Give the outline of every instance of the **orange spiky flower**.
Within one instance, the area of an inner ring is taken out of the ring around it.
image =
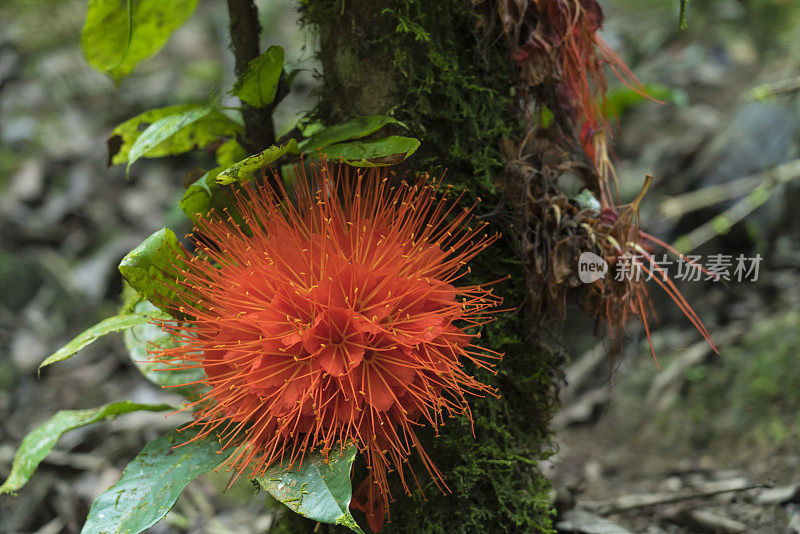
[[[495,392],[465,372],[465,361],[486,369],[501,355],[472,344],[476,328],[492,319],[486,312],[501,301],[483,286],[455,286],[468,271],[466,263],[498,237],[482,233],[483,224],[470,227],[472,208],[461,209],[443,198],[441,181],[426,179],[392,188],[387,173],[376,170],[354,173],[341,165],[337,170],[324,164],[295,174],[294,203],[282,188],[244,186],[236,195],[238,213],[223,220],[211,214],[200,218],[193,236],[199,252],[187,261],[185,250],[176,263],[175,299],[169,303],[185,320],[162,323],[180,345],[155,351],[152,357],[175,368],[200,367],[205,371],[202,398],[195,403],[195,425],[202,429],[198,437],[216,434],[231,454],[224,466],[255,477],[274,464],[297,467],[308,451],[319,450],[324,454],[351,441],[363,452],[370,475],[356,493],[353,506],[366,511],[372,530],[380,530],[390,497],[386,472],[396,470],[407,493],[405,466],[413,447],[439,487],[446,490],[442,476],[422,448],[414,428],[427,424],[437,430],[446,415],[470,414],[466,396]]]

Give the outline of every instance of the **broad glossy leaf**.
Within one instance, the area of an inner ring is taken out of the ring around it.
[[[159,326],[145,322],[137,325],[125,331],[124,336],[125,342],[130,358],[142,374],[151,382],[162,387],[167,387],[170,391],[188,396],[193,390],[192,386],[180,386],[201,380],[205,374],[201,368],[185,369],[172,369],[166,364],[155,362],[150,359],[149,350],[174,347],[176,343],[170,335],[162,330]],[[135,312],[147,315],[160,314],[165,315],[154,307],[150,302],[143,300],[134,305]]]
[[[170,36],[193,12],[197,4],[197,0],[136,0],[129,4],[120,0],[90,0],[86,19],[82,32],[82,45],[88,62],[98,70],[106,72],[116,80],[128,75],[139,62],[156,54],[166,43]],[[129,15],[127,5],[132,5],[132,10]]]
[[[341,455],[336,451],[331,452],[327,461],[323,455],[318,452],[307,455],[299,469],[288,470],[277,465],[267,470],[265,474],[255,479],[261,487],[265,489],[275,498],[297,513],[310,519],[326,523],[344,526],[357,533],[364,534],[351,514],[349,507],[352,496],[352,485],[350,477],[351,468],[358,448],[352,445],[345,449]]]
[[[81,534],[136,534],[150,527],[164,517],[174,505],[182,490],[194,479],[219,465],[225,458],[218,453],[220,447],[219,440],[209,437],[189,442],[197,434],[193,428],[181,431],[175,430],[148,443],[135,459],[128,464],[120,480],[97,498],[91,507]]]
[[[305,153],[314,153],[320,149],[339,142],[354,139],[362,138],[375,132],[386,125],[395,124],[405,128],[404,124],[391,117],[383,115],[370,115],[356,118],[343,124],[330,126],[323,129],[315,133],[307,139],[300,143],[301,150]]]
[[[97,422],[106,418],[136,411],[164,411],[173,407],[163,404],[143,404],[124,401],[108,404],[94,409],[76,410],[64,410],[57,413],[49,420],[29,433],[23,440],[15,455],[10,475],[0,487],[0,494],[14,492],[20,489],[29,480],[39,464],[51,451],[62,434],[68,431]]]
[[[243,160],[238,162],[221,172],[216,178],[216,182],[221,185],[225,185],[235,183],[245,183],[255,177],[257,172],[287,153],[298,153],[298,145],[296,140],[292,139],[283,145],[274,145],[258,153],[248,157]]]
[[[181,130],[188,129],[192,124],[208,115],[213,110],[209,107],[205,106],[200,106],[175,115],[172,115],[162,118],[151,124],[139,135],[131,147],[128,156],[128,169],[138,159],[163,142],[181,132]]]
[[[341,159],[351,166],[364,167],[369,167],[393,165],[401,162],[414,153],[421,143],[414,138],[399,136],[391,136],[382,139],[367,141],[354,141],[329,145],[323,150],[323,154],[331,161]]]
[[[241,126],[218,110],[211,110],[208,114],[196,120],[190,125],[179,130],[145,152],[139,157],[152,158],[182,153],[212,144],[220,137],[234,137],[242,131]],[[130,150],[146,128],[158,120],[206,107],[198,104],[186,104],[155,109],[147,111],[122,123],[114,129],[107,143],[109,150],[109,165],[128,162]]]
[[[268,50],[249,62],[246,70],[234,86],[231,92],[237,96],[244,102],[255,107],[265,107],[275,99],[278,85],[284,64],[284,49],[279,46],[271,46]]]
[[[168,273],[173,272],[179,256],[182,252],[176,236],[170,229],[163,228],[150,236],[127,255],[123,259],[119,265],[119,270],[131,287],[137,291],[140,295],[156,305],[172,300],[175,292],[171,288],[172,280]],[[161,307],[165,312],[170,313],[168,309]]]
[[[101,337],[109,333],[130,329],[138,325],[146,324],[152,315],[164,316],[163,312],[154,309],[154,313],[143,313],[121,314],[106,319],[84,331],[56,352],[48,357],[40,364],[39,369],[46,366],[69,358],[86,346],[92,343]]]

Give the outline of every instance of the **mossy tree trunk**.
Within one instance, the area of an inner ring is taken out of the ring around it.
[[[464,418],[449,421],[439,437],[423,436],[424,447],[444,475],[452,494],[442,495],[419,466],[415,468],[422,487],[407,497],[397,483],[392,489],[390,520],[383,532],[433,533],[518,532],[550,531],[552,514],[548,500],[549,485],[537,470],[537,462],[551,454],[547,425],[555,405],[554,378],[557,356],[534,336],[535,323],[524,316],[524,271],[514,252],[515,238],[511,208],[516,199],[507,199],[493,185],[506,164],[500,152],[501,138],[521,139],[525,132],[513,99],[513,74],[504,40],[482,38],[476,29],[477,20],[467,0],[304,0],[301,7],[304,23],[318,35],[324,76],[322,93],[317,115],[323,122],[334,123],[367,114],[391,114],[406,124],[423,145],[407,163],[408,170],[438,174],[447,168],[447,182],[467,189],[470,197],[482,197],[481,213],[504,237],[472,265],[474,280],[485,282],[511,275],[509,280],[498,287],[508,308],[519,308],[486,327],[481,342],[506,355],[496,375],[476,369],[472,371],[481,379],[497,387],[501,398],[481,398],[471,401],[474,427]],[[277,529],[289,532],[309,532],[315,525],[296,515],[287,513]]]

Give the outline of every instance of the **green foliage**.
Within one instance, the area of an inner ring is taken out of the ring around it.
[[[352,495],[352,489],[350,476],[351,468],[357,452],[357,447],[351,445],[341,452],[334,449],[326,459],[319,451],[306,455],[301,466],[297,469],[290,470],[277,466],[268,469],[265,474],[254,479],[261,488],[265,489],[276,499],[298,514],[312,520],[335,525],[341,525],[359,534],[364,534],[352,516],[349,507]]]
[[[146,324],[151,315],[164,315],[156,310],[156,314],[150,313],[124,313],[106,319],[84,331],[64,346],[44,360],[39,366],[39,370],[46,366],[69,358],[88,345],[105,335],[114,332],[130,329],[138,325]]]
[[[130,149],[127,160],[127,170],[138,159],[163,142],[177,134],[210,113],[211,108],[204,106],[199,106],[180,113],[161,118],[148,126],[136,139]],[[194,144],[188,146],[184,143],[178,151],[182,152],[193,148]]]
[[[682,107],[688,105],[688,98],[684,90],[672,88],[659,84],[646,84],[642,87],[643,91],[624,86],[617,87],[608,91],[605,100],[602,104],[602,111],[604,116],[618,118],[622,115],[629,109],[633,107],[647,102],[653,99],[674,104]]]
[[[218,212],[233,206],[233,198],[229,187],[218,187],[217,176],[226,169],[222,166],[218,166],[206,173],[188,187],[179,203],[181,209],[192,221],[197,221],[199,216],[206,216],[212,208]]]
[[[166,365],[151,360],[147,350],[166,349],[175,346],[175,340],[158,326],[147,322],[142,322],[125,331],[124,336],[125,344],[132,362],[149,381],[161,387],[167,387],[170,391],[188,396],[192,394],[193,386],[181,386],[201,380],[205,376],[202,368],[173,369]],[[150,316],[163,314],[149,302],[145,300],[141,300],[132,306],[135,313]],[[164,369],[170,369],[166,373]]]
[[[323,128],[312,135],[300,143],[300,149],[307,153],[313,153],[324,148],[336,143],[349,140],[363,138],[373,133],[388,125],[396,125],[406,128],[403,124],[392,117],[384,115],[370,115],[368,116],[358,117],[342,124],[334,125]]]
[[[172,281],[170,273],[174,271],[174,266],[177,261],[181,251],[177,238],[173,232],[165,227],[150,236],[122,259],[118,269],[129,285],[142,296],[168,313],[175,312],[163,306],[165,302],[170,302],[175,293],[171,286]]]
[[[221,186],[247,183],[255,178],[268,166],[286,155],[303,153],[314,156],[320,153],[332,160],[341,160],[353,166],[366,167],[392,165],[404,160],[416,151],[420,144],[416,138],[393,136],[364,141],[348,141],[365,137],[390,124],[402,124],[388,116],[368,116],[352,120],[344,124],[324,128],[299,144],[294,138],[281,145],[273,145],[262,151],[232,163],[235,159],[243,155],[244,151],[238,143],[232,140],[225,143],[217,150],[218,167],[207,172],[187,188],[180,202],[181,209],[193,220],[197,220],[198,215],[206,215],[213,209],[218,212],[233,207],[232,190]]]
[[[109,151],[109,160],[111,164],[131,163],[140,157],[153,158],[183,153],[209,145],[221,137],[234,137],[243,130],[240,125],[219,111],[197,104],[185,104],[150,110],[126,121],[115,128],[108,141]],[[149,139],[138,140],[149,131]],[[156,133],[160,139],[156,144],[152,142]],[[137,144],[135,155],[129,155]],[[191,121],[183,123],[187,118]]]
[[[421,143],[415,138],[394,135],[386,137],[355,141],[367,137],[388,125],[393,125],[405,128],[404,124],[389,116],[383,115],[369,115],[356,118],[341,124],[324,127],[299,144],[300,149],[303,153],[313,155],[321,154],[333,161],[340,160],[352,166],[361,167],[370,167],[392,165],[402,162],[414,153]]]
[[[118,80],[130,73],[141,61],[155,55],[166,43],[170,36],[193,13],[198,0],[128,0],[127,5],[119,0],[90,0],[87,16],[82,33],[82,45],[87,59],[92,66]]]
[[[192,429],[176,429],[148,443],[135,459],[128,464],[120,480],[97,498],[92,505],[81,534],[136,534],[145,530],[163,518],[174,505],[183,489],[194,479],[219,465],[225,458],[219,454],[220,444],[214,436],[191,441],[198,433]]]
[[[232,166],[237,162],[246,158],[247,154],[244,148],[235,140],[230,140],[220,145],[216,152],[216,159],[218,166],[224,169]]]
[[[242,184],[251,181],[257,174],[257,173],[279,158],[288,153],[296,153],[299,151],[297,141],[292,139],[282,145],[274,145],[262,151],[232,165],[220,173],[216,177],[216,183],[220,185],[228,185],[234,183]]]
[[[403,136],[390,136],[385,138],[367,141],[356,141],[334,144],[324,148],[322,152],[332,161],[342,160],[349,165],[357,167],[372,167],[398,164],[414,153],[421,144],[417,139]]]
[[[280,78],[284,65],[284,49],[279,46],[271,46],[263,53],[249,63],[245,72],[236,83],[231,93],[237,96],[244,102],[255,107],[263,107],[272,103],[275,98]]]
[[[65,432],[97,422],[109,417],[142,410],[149,411],[162,411],[170,409],[170,405],[158,404],[142,404],[125,401],[112,403],[93,409],[60,411],[45,423],[32,431],[24,438],[14,458],[10,475],[0,487],[0,494],[15,492],[24,486],[40,463],[52,450],[60,436]]]

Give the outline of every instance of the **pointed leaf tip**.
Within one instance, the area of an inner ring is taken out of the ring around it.
[[[265,489],[276,499],[283,503],[293,511],[310,519],[325,523],[342,525],[359,534],[364,533],[353,517],[349,508],[352,495],[352,485],[350,477],[351,468],[358,449],[355,445],[350,445],[341,452],[332,450],[327,458],[318,451],[306,456],[299,467],[289,469],[279,466],[274,466],[255,479],[261,488]]]

